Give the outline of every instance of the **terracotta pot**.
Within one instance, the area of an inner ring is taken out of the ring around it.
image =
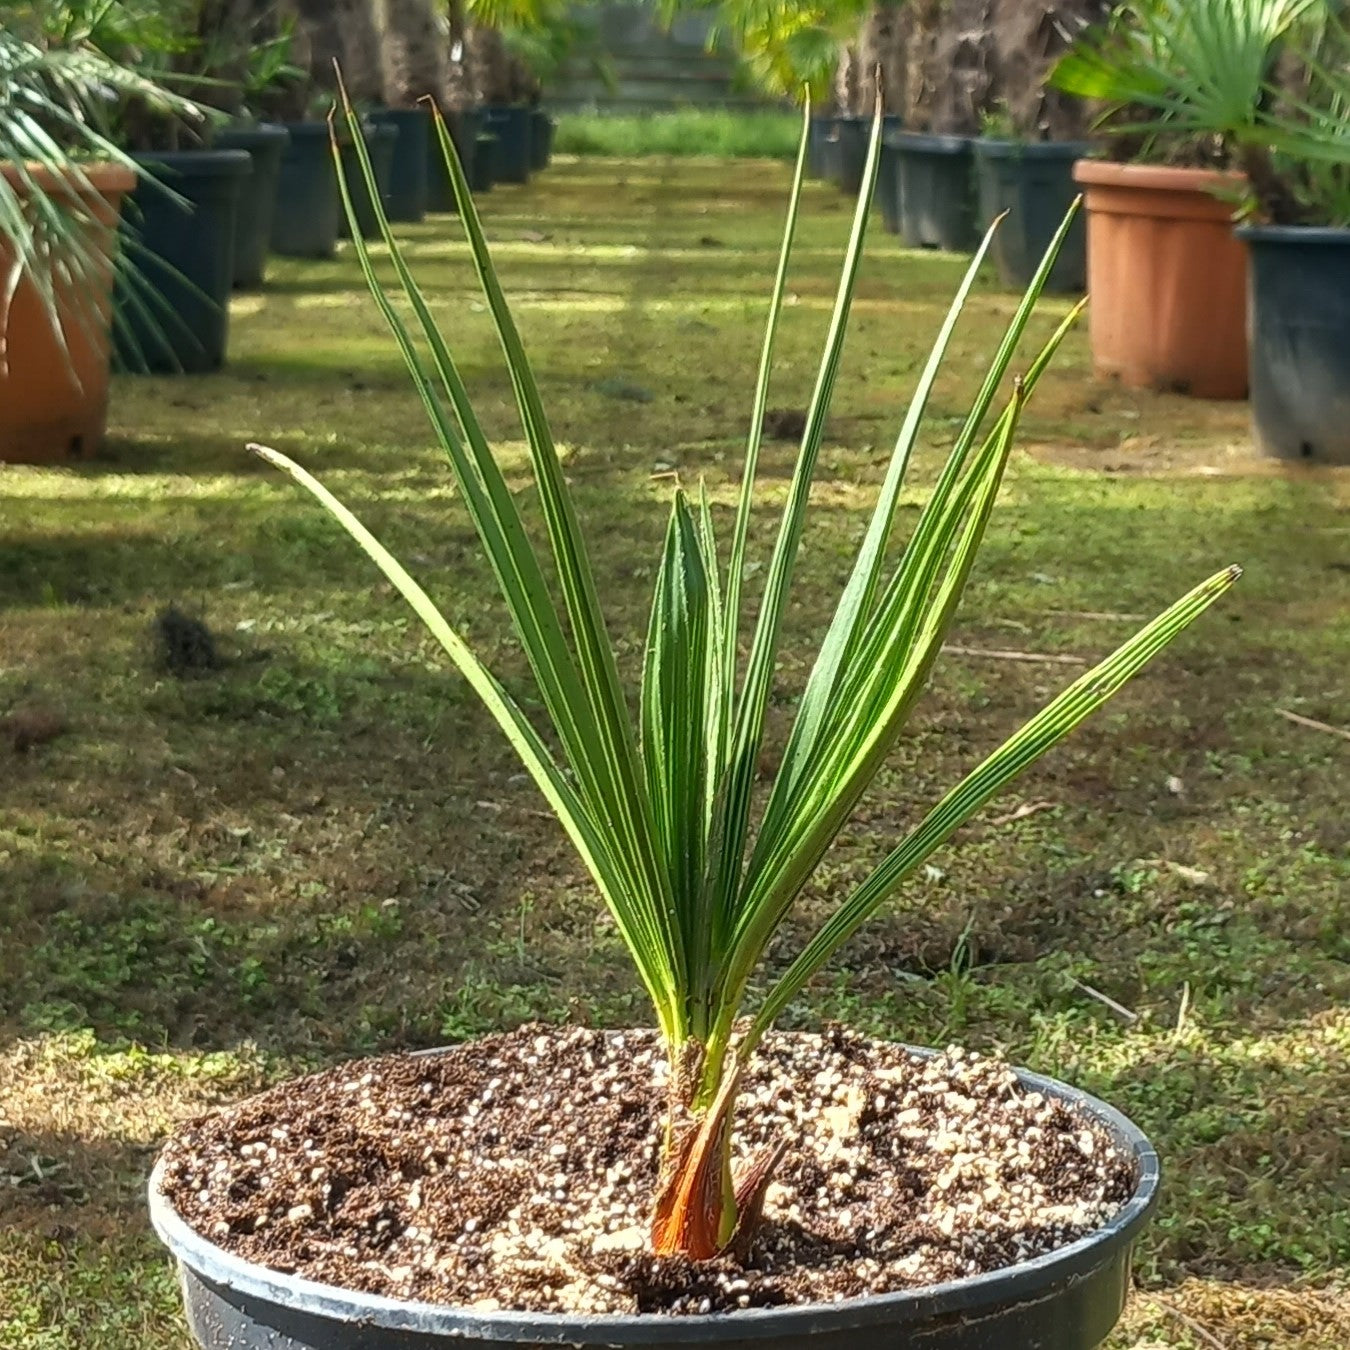
[[[1248,371],[1245,329],[1246,256],[1233,231],[1233,205],[1215,193],[1231,194],[1243,184],[1239,174],[1081,160],[1074,167],[1074,180],[1084,187],[1087,214],[1089,323],[1095,374],[1130,386],[1218,399],[1241,399],[1247,394]]]
[[[28,277],[21,279],[10,303],[4,335],[7,360],[0,372],[0,462],[44,463],[91,456],[101,447],[105,430],[109,382],[109,330],[117,224],[123,197],[135,186],[135,173],[122,165],[107,163],[82,166],[92,192],[80,192],[92,249],[103,252],[105,263],[85,274],[77,284],[58,288],[59,323],[53,323],[36,286]],[[70,198],[73,206],[77,190],[71,182],[41,170],[32,171],[41,190]],[[0,275],[6,275],[14,259],[8,241],[0,237]],[[5,164],[0,169],[12,187],[25,190],[13,165]]]

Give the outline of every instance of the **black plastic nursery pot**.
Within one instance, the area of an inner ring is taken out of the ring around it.
[[[236,288],[258,287],[263,283],[277,198],[282,158],[289,140],[289,133],[283,125],[263,123],[251,126],[233,126],[216,133],[214,148],[248,151],[252,161],[252,174],[244,180],[240,190],[236,222],[233,283]]]
[[[374,126],[392,126],[396,133],[391,160],[385,204],[388,218],[396,222],[417,222],[423,219],[428,209],[428,181],[429,147],[432,131],[430,110],[420,106],[411,108],[394,108],[380,109],[370,113],[367,120]]]
[[[832,140],[835,120],[833,115],[816,114],[811,117],[808,135],[808,148],[807,171],[812,178],[819,180],[831,179]]]
[[[1247,329],[1249,346],[1251,415],[1255,441],[1263,453],[1284,459],[1350,465],[1350,229],[1253,226],[1237,229],[1249,252]]]
[[[437,132],[433,124],[428,141],[427,175],[428,183],[428,210],[432,212],[456,212],[457,208],[452,185]],[[481,132],[481,117],[476,110],[446,113],[446,122],[466,176],[473,186],[478,139]]]
[[[548,168],[551,160],[555,122],[545,109],[535,108],[531,110],[530,141],[531,152],[530,166],[533,171],[541,171]]]
[[[834,180],[845,195],[856,197],[861,188],[865,168],[871,119],[859,116],[839,116],[834,119],[835,135],[837,145],[838,175]]]
[[[491,105],[482,108],[483,128],[498,138],[495,171],[495,182],[519,184],[527,183],[530,175],[532,119],[530,107]]]
[[[843,166],[838,117],[832,116],[828,118],[823,140],[823,176],[825,180],[838,187],[841,181]]]
[[[1073,163],[1087,154],[1090,147],[1084,142],[1054,142],[1032,143],[980,138],[973,143],[978,202],[978,226],[983,229],[1002,212],[1009,213],[994,238],[991,251],[1002,284],[1020,291],[1026,288],[1078,192],[1073,176]],[[1047,290],[1080,294],[1086,287],[1086,221],[1081,210],[1071,227],[1048,278]]]
[[[498,179],[498,164],[501,151],[501,142],[495,134],[484,132],[476,137],[472,166],[472,172],[469,177],[470,187],[475,194],[490,192]]]
[[[972,252],[978,241],[975,223],[971,138],[961,136],[895,131],[888,134],[887,141],[897,154],[900,203],[900,234],[910,247],[934,247],[956,252]]]
[[[154,1228],[177,1262],[189,1326],[200,1345],[208,1350],[483,1350],[493,1347],[569,1346],[582,1350],[627,1347],[668,1350],[707,1345],[733,1350],[893,1350],[904,1346],[934,1350],[1089,1350],[1101,1343],[1119,1318],[1129,1287],[1132,1250],[1156,1202],[1159,1179],[1158,1157],[1144,1134],[1113,1108],[1064,1084],[1019,1070],[1026,1088],[1066,1100],[1097,1120],[1134,1160],[1136,1180],[1132,1196],[1107,1226],[1075,1243],[1003,1270],[910,1291],[827,1304],[752,1309],[707,1315],[577,1315],[504,1312],[400,1301],[319,1284],[256,1265],[224,1251],[188,1228],[160,1194],[158,1167],[150,1181],[150,1215]]]
[[[364,239],[379,238],[380,225],[354,143],[343,143],[341,161],[354,216]],[[363,134],[378,195],[387,210],[396,142],[399,137],[399,129],[394,125],[365,123]],[[339,217],[339,234],[343,237],[350,237],[350,224],[344,211]]]
[[[901,233],[901,211],[899,155],[889,138],[883,138],[875,193],[877,205],[881,213],[884,227],[889,233],[897,234]]]
[[[159,179],[164,188],[142,178],[127,200],[122,217],[136,243],[132,255],[140,278],[134,284],[121,277],[115,292],[114,352],[117,365],[130,372],[201,373],[217,370],[225,361],[228,334],[229,300],[235,274],[235,230],[240,189],[253,170],[250,155],[244,150],[222,149],[148,153],[133,157]]]
[[[325,121],[286,123],[289,139],[282,157],[271,239],[271,251],[284,257],[327,258],[333,255],[337,244],[341,206],[332,156],[330,127]]]

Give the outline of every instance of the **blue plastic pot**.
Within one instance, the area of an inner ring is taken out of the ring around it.
[[[163,183],[164,187],[142,179],[124,205],[123,218],[130,240],[130,256],[136,265],[137,279],[120,278],[115,293],[114,353],[117,364],[128,372],[201,373],[216,370],[225,362],[228,335],[229,301],[235,275],[235,228],[241,187],[252,170],[252,159],[245,150],[225,149],[150,153],[133,157]]]

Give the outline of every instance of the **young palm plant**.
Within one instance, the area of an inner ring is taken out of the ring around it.
[[[636,720],[620,680],[584,538],[530,367],[492,264],[472,198],[444,124],[438,130],[481,285],[504,349],[537,483],[560,604],[466,393],[461,375],[393,235],[383,235],[408,310],[395,307],[357,230],[353,240],[377,306],[390,326],[459,485],[531,669],[553,734],[546,739],[398,561],[308,472],[271,448],[253,448],[309,490],[343,526],[417,613],[491,713],[561,822],[607,903],[652,1002],[672,1066],[669,1117],[650,1238],[654,1252],[707,1260],[737,1242],[755,1221],[776,1153],[732,1177],[729,1131],[739,1083],[748,1058],[782,1009],[923,861],[997,792],[1101,705],[1230,586],[1240,571],[1229,567],[1202,583],[1064,691],[938,802],[781,970],[765,974],[764,955],[800,893],[903,729],[943,644],[994,505],[1020,414],[1074,318],[1065,321],[1017,379],[1008,379],[1011,364],[1068,220],[1009,325],[913,533],[894,564],[887,551],[904,478],[943,356],[990,240],[971,262],[916,387],[859,552],[799,703],[787,745],[756,829],[752,801],[784,614],[856,281],[878,158],[877,121],[814,393],[755,622],[744,626],[742,594],[763,414],[799,205],[806,141],[803,133],[762,351],[738,505],[725,558],[720,551],[708,496],[675,491],[655,590]],[[348,105],[347,125],[360,146],[359,128]]]

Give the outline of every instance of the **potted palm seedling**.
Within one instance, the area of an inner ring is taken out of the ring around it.
[[[1245,330],[1246,258],[1231,228],[1246,182],[1231,140],[1185,110],[1195,94],[1226,122],[1252,124],[1291,31],[1320,0],[1131,0],[1115,9],[1108,24],[1086,31],[1052,71],[1049,82],[1060,90],[1106,103],[1098,128],[1110,140],[1112,159],[1081,159],[1074,174],[1086,197],[1092,357],[1097,374],[1132,385],[1213,398],[1243,398],[1249,385]]]
[[[301,466],[262,446],[257,451],[313,494],[415,610],[497,723],[584,860],[652,1002],[655,1029],[614,1032],[535,1026],[441,1051],[345,1064],[186,1124],[168,1142],[151,1179],[151,1218],[180,1264],[190,1325],[203,1345],[365,1347],[476,1345],[849,1347],[875,1345],[1088,1347],[1100,1343],[1121,1311],[1131,1248],[1155,1200],[1158,1161],[1141,1132],[1107,1106],[1062,1085],[972,1054],[921,1052],[838,1029],[822,1035],[776,1033],[775,1020],[848,939],[965,820],[1110,697],[1233,583],[1235,567],[1205,580],[1057,697],[943,797],[799,948],[768,965],[765,951],[904,726],[939,653],[992,511],[1021,413],[1073,319],[1010,375],[1064,226],[1011,320],[902,555],[886,548],[931,392],[989,240],[968,269],[919,380],[855,563],[804,691],[774,781],[761,802],[756,793],[784,614],[848,321],[879,160],[878,118],[802,441],[753,623],[742,613],[757,459],[807,151],[804,129],[757,381],[738,505],[724,555],[707,495],[675,491],[656,583],[636,715],[630,712],[582,531],[535,382],[444,124],[437,125],[483,292],[501,338],[525,431],[548,545],[537,549],[397,238],[382,232],[403,295],[387,295],[359,232],[354,247],[450,464],[528,661],[548,727],[542,729],[475,654],[418,583],[344,506]]]
[[[59,5],[35,5],[8,16],[0,33],[0,352],[0,461],[48,461],[92,455],[103,443],[108,400],[112,289],[115,269],[129,264],[118,248],[118,221],[123,200],[142,170],[117,144],[109,122],[114,98],[134,96],[165,110],[188,105],[141,73],[107,55]]]
[[[1100,320],[1102,342],[1138,342],[1149,336],[1190,344],[1205,365],[1222,356],[1226,392],[1242,393],[1250,383],[1255,438],[1266,452],[1283,457],[1350,463],[1350,435],[1344,413],[1350,382],[1350,155],[1350,48],[1343,7],[1334,0],[1203,0],[1152,0],[1147,28],[1128,26],[1092,36],[1056,74],[1061,85],[1107,100],[1118,129],[1152,146],[1174,138],[1207,145],[1241,176],[1205,184],[1225,191],[1194,204],[1206,222],[1187,226],[1189,242],[1165,244],[1156,229],[1138,231],[1132,248],[1152,247],[1153,260],[1131,272],[1135,252],[1117,254],[1104,236],[1091,262],[1095,325]],[[1093,206],[1108,209],[1098,190],[1112,166],[1088,164],[1089,236],[1098,228]],[[1151,313],[1115,311],[1127,288],[1154,306]],[[1235,237],[1229,225],[1236,214],[1248,221]]]

